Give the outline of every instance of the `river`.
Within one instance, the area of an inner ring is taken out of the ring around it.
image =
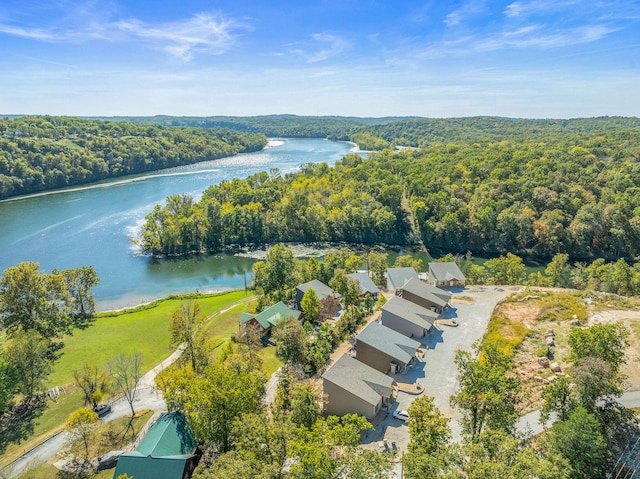
[[[317,139],[285,139],[271,142],[275,145],[255,153],[240,154],[236,156],[88,186],[0,202],[0,271],[23,261],[38,261],[42,272],[92,265],[102,281],[94,290],[98,310],[123,308],[175,293],[219,291],[244,287],[245,282],[250,283],[253,259],[225,254],[197,255],[187,258],[169,258],[157,259],[143,254],[130,239],[140,234],[145,215],[169,195],[186,193],[198,199],[207,187],[234,178],[244,178],[257,172],[277,169],[283,174],[294,171],[302,164],[325,162],[331,165],[354,148],[350,144]]]

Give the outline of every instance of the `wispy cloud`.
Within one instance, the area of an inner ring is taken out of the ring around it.
[[[469,0],[460,8],[451,12],[445,17],[444,22],[447,26],[452,27],[457,26],[467,19],[475,16],[484,11],[486,7],[486,2],[483,0]]]
[[[299,43],[288,45],[290,52],[303,56],[308,63],[317,63],[326,60],[339,54],[349,47],[349,42],[340,36],[328,33],[317,33],[310,35],[313,42]],[[318,44],[322,45],[318,50]]]
[[[236,33],[240,30],[247,30],[248,26],[229,19],[217,18],[210,14],[198,14],[186,21],[167,23],[158,25],[146,24],[137,20],[125,20],[112,24],[117,30],[128,34],[133,38],[139,39],[174,56],[187,61],[191,60],[195,53],[220,54],[229,50],[236,42]]]
[[[510,4],[505,8],[504,13],[507,17],[515,18],[516,17],[525,17],[534,14],[547,14],[568,8],[584,2],[580,0],[533,0],[527,1],[519,0]]]
[[[13,36],[30,39],[36,40],[49,41],[54,41],[59,37],[52,32],[46,30],[38,29],[30,29],[18,27],[13,26],[4,24],[0,24],[0,33]]]
[[[112,22],[94,22],[88,27],[74,30],[31,28],[13,26],[9,24],[0,24],[0,34],[4,34],[29,39],[54,43],[72,42],[76,43],[96,39],[115,42],[139,42],[188,62],[197,54],[219,55],[226,52],[236,44],[241,33],[251,30],[250,26],[242,22],[209,13],[199,13],[188,19],[179,21],[155,24],[143,22],[137,19],[129,19]]]
[[[586,25],[558,30],[542,24],[537,24],[486,33],[467,34],[447,40],[436,42],[432,42],[422,45],[415,43],[394,51],[390,50],[386,52],[389,64],[403,64],[407,66],[429,60],[456,57],[462,57],[474,54],[510,50],[545,50],[595,42],[604,38],[622,28],[601,24]]]

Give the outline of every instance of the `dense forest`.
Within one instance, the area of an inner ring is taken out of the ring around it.
[[[304,138],[327,138],[333,140],[347,140],[355,142],[364,150],[379,150],[398,146],[427,147],[435,143],[444,143],[483,140],[487,141],[539,139],[579,133],[587,133],[612,130],[640,130],[640,118],[610,117],[568,119],[522,119],[491,117],[445,118],[423,118],[401,117],[368,118],[325,116],[313,117],[290,115],[264,115],[266,116],[244,117],[214,116],[210,117],[178,117],[168,116],[95,118],[103,120],[113,120],[167,126],[186,126],[204,128],[227,128],[244,132],[259,132],[271,137]]]
[[[244,180],[234,179],[206,189],[200,203],[185,195],[175,195],[168,198],[164,206],[159,205],[148,215],[141,242],[144,250],[152,253],[177,254],[208,249],[215,250],[227,245],[258,244],[282,241],[345,241],[355,243],[388,243],[405,244],[411,240],[411,226],[401,205],[402,191],[395,174],[378,168],[367,181],[354,181],[346,174],[352,171],[351,161],[361,159],[357,155],[342,160],[337,168],[330,168],[325,164],[304,164],[301,172],[283,177],[260,172]]]
[[[535,140],[547,142],[555,142],[557,138],[569,136],[575,133],[591,133],[618,130],[632,130],[640,134],[640,118],[610,117],[567,119],[518,119],[491,117],[470,117],[465,118],[431,119],[410,119],[372,125],[360,126],[348,133],[347,137],[341,136],[332,137],[332,139],[348,139],[357,143],[363,150],[377,150],[399,146],[416,147],[429,147],[436,143],[454,143],[474,141],[500,141],[505,140],[516,141]]]
[[[244,152],[261,150],[266,144],[267,140],[263,134],[246,133],[225,129],[182,128],[135,124],[127,122],[108,122],[64,117],[39,116],[0,120],[0,199],[18,195],[89,183],[101,180],[215,159]]]
[[[482,141],[434,144],[428,148],[398,152],[386,150],[364,159],[356,155],[346,156],[331,169],[326,165],[304,165],[301,172],[283,178],[262,173],[244,181],[236,180],[208,188],[199,204],[186,197],[171,197],[165,206],[159,206],[149,215],[143,238],[144,248],[153,253],[173,253],[216,248],[224,245],[286,241],[307,241],[388,242],[406,244],[423,243],[426,247],[494,255],[509,252],[539,258],[550,258],[559,253],[567,253],[573,259],[636,257],[640,251],[640,143],[636,130],[612,130],[607,132],[579,133],[546,137],[545,141]]]
[[[127,121],[135,123],[160,125],[165,126],[185,126],[203,128],[226,128],[244,132],[263,133],[270,137],[301,138],[326,138],[348,140],[351,132],[358,129],[376,125],[380,125],[412,119],[412,117],[394,117],[370,118],[326,116],[268,115],[245,117],[217,116],[205,117],[179,117],[159,115],[151,117],[95,117],[94,119],[106,120]]]

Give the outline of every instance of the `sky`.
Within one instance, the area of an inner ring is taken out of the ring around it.
[[[486,115],[526,118],[571,118],[609,115],[640,116],[640,0],[518,0],[514,1],[306,0],[1,0],[0,5],[0,113],[94,116],[148,116],[157,114],[195,116],[289,114],[373,117],[392,116],[455,117]]]

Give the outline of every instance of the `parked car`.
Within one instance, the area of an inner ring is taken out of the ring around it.
[[[393,417],[400,420],[404,421],[408,421],[411,419],[407,411],[405,410],[397,410],[393,412]]]
[[[98,417],[102,417],[110,413],[111,409],[111,405],[109,404],[103,404],[95,407],[93,409],[98,415]]]
[[[98,470],[109,469],[115,467],[119,458],[125,451],[119,450],[113,450],[98,458],[99,463],[98,464]]]

